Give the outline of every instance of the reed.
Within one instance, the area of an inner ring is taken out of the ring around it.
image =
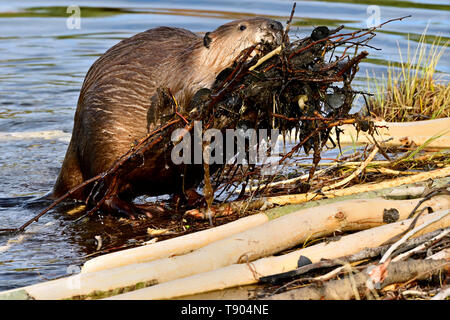
[[[436,66],[448,47],[449,41],[445,41],[440,37],[436,36],[431,44],[427,44],[426,29],[421,36],[415,49],[411,49],[411,40],[408,39],[408,45],[405,61],[399,47],[400,62],[395,64],[389,63],[386,77],[384,73],[381,79],[367,75],[368,89],[375,95],[368,100],[370,113],[387,121],[401,122],[450,117],[450,86],[436,75]]]

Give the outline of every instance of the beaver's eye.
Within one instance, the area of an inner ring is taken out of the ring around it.
[[[245,30],[247,27],[244,25],[242,25],[238,28],[242,31]]]

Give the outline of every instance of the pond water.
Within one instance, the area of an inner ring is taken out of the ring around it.
[[[25,222],[42,209],[42,205],[25,205],[28,199],[42,196],[50,191],[59,171],[70,137],[77,100],[84,76],[92,63],[105,51],[120,40],[150,28],[162,25],[181,27],[197,32],[209,31],[230,20],[258,15],[271,17],[285,23],[292,9],[292,1],[263,0],[219,1],[204,0],[192,1],[82,1],[49,1],[23,0],[19,1],[0,1],[0,228],[14,228]],[[360,74],[355,83],[357,88],[366,89],[366,71],[379,76],[386,71],[386,64],[399,61],[398,47],[405,53],[409,38],[413,46],[427,26],[427,41],[432,42],[434,35],[441,35],[445,41],[450,38],[450,6],[446,0],[419,1],[326,0],[322,1],[298,1],[291,35],[300,37],[309,35],[314,26],[324,25],[333,26],[344,24],[351,29],[364,27],[379,16],[381,21],[412,14],[409,19],[384,26],[370,44],[383,50],[369,50],[370,56],[361,66]],[[45,216],[20,235],[0,235],[0,291],[60,277],[77,271],[88,255],[96,250],[95,234],[120,232],[129,227],[101,222],[73,224],[71,218],[61,213],[56,212]],[[447,82],[450,74],[450,63],[447,52],[437,66],[439,75]],[[71,17],[77,11],[67,11],[69,6],[78,6],[82,12],[79,27]]]

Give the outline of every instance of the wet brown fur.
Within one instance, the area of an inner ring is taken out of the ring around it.
[[[187,30],[177,28],[163,27],[148,30],[120,42],[111,48],[92,65],[86,76],[81,90],[75,115],[72,136],[61,170],[53,190],[53,197],[58,197],[84,181],[108,169],[118,158],[129,150],[131,143],[147,134],[147,112],[150,106],[150,102],[158,87],[169,87],[180,105],[186,105],[197,90],[210,87],[219,72],[229,66],[243,49],[262,41],[279,43],[281,39],[280,23],[262,17],[244,20],[237,20],[224,25],[209,33],[203,38]],[[148,186],[136,189],[133,193],[141,193],[156,194],[170,191],[170,179],[179,173],[161,173],[162,167],[152,172],[141,172],[134,170],[134,178],[143,182]],[[73,198],[84,200],[90,190],[86,189],[74,195]],[[246,30],[239,30],[242,25],[246,26]],[[129,184],[136,183],[130,180]]]

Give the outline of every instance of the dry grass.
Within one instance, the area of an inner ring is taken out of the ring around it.
[[[446,83],[440,81],[436,74],[436,66],[448,46],[449,41],[443,42],[440,37],[436,37],[431,45],[427,46],[425,39],[426,30],[422,35],[416,48],[413,53],[410,46],[411,41],[408,41],[407,58],[404,62],[402,53],[399,47],[400,63],[395,66],[389,63],[387,78],[384,74],[381,80],[374,77],[368,77],[368,88],[375,95],[368,101],[371,113],[375,116],[380,117],[387,121],[395,121],[399,122],[450,117],[450,86]]]

